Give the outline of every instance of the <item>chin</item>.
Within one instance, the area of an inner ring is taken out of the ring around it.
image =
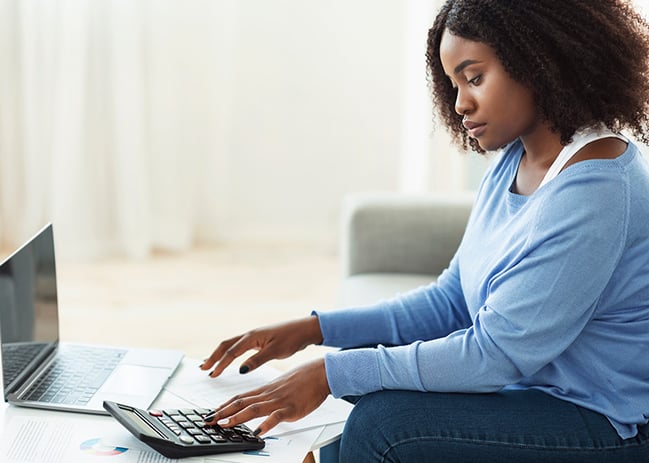
[[[491,143],[486,143],[478,139],[478,143],[481,148],[486,151],[494,151],[498,150],[503,146],[495,144]]]
[[[478,143],[483,150],[488,151],[498,151],[502,149],[514,141],[516,139],[508,140],[495,140],[477,139]]]

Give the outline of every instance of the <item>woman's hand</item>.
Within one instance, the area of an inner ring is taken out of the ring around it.
[[[217,377],[237,358],[249,350],[258,350],[256,354],[247,359],[240,368],[241,374],[251,371],[270,360],[286,358],[311,344],[320,344],[323,340],[318,319],[315,315],[307,318],[265,328],[257,329],[236,337],[223,341],[205,362],[199,367],[205,371],[216,365],[210,373],[210,377]]]
[[[231,427],[258,417],[268,416],[255,431],[255,435],[266,433],[282,421],[295,421],[314,411],[326,398],[330,393],[325,370],[324,360],[317,360],[296,369],[257,389],[236,396],[217,408],[203,419],[208,424],[217,424],[226,428]]]

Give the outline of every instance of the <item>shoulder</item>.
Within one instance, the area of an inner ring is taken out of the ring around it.
[[[606,239],[616,235],[622,237],[631,220],[632,203],[641,196],[646,197],[645,208],[649,201],[646,176],[642,182],[629,171],[630,160],[636,156],[625,149],[624,153],[604,158],[585,158],[540,189],[531,197],[530,206],[533,210],[538,230],[560,230],[565,233],[579,235],[588,229]],[[592,149],[603,149],[601,145]]]
[[[623,154],[627,149],[628,145],[629,144],[618,138],[612,137],[606,137],[589,143],[579,150],[566,164],[564,168],[582,161],[598,159],[615,159]]]

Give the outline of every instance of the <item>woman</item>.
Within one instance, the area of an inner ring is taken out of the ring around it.
[[[496,462],[649,461],[649,168],[634,144],[619,132],[625,128],[642,141],[649,141],[648,24],[623,0],[450,0],[445,3],[429,33],[427,57],[434,99],[442,120],[460,145],[480,152],[501,150],[483,179],[461,246],[438,282],[369,307],[323,312],[283,325],[253,331],[221,343],[202,367],[216,377],[237,357],[252,348],[259,351],[241,365],[244,373],[273,358],[283,358],[312,343],[345,348],[285,375],[268,386],[237,397],[215,410],[208,420],[231,426],[258,416],[268,416],[257,431],[265,434],[280,421],[297,419],[314,410],[329,394],[356,402],[340,441],[340,461],[459,462]]]

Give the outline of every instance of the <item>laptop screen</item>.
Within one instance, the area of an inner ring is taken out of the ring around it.
[[[31,373],[39,361],[57,346],[59,333],[55,263],[52,224],[48,225],[0,265],[0,334],[4,391],[5,397],[15,382]]]

